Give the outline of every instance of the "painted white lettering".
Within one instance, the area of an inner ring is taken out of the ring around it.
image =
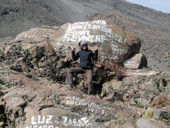
[[[70,105],[74,105],[74,101],[70,101]]]
[[[35,117],[33,115],[31,118],[31,123],[32,125],[36,125],[38,123],[36,122],[35,121]]]
[[[79,126],[76,119],[73,119],[73,123],[75,127],[78,126]]]
[[[70,100],[67,100],[66,103],[66,105],[70,105]]]
[[[89,109],[89,111],[93,113],[95,111],[93,109]]]
[[[68,26],[67,31],[72,30],[72,24],[69,23]]]
[[[79,127],[84,127],[85,126],[81,120],[78,120]]]
[[[44,124],[45,122],[45,116],[42,116],[42,119],[40,114],[38,117],[38,124]]]
[[[66,42],[69,41],[70,37],[67,35],[66,34],[63,38],[62,42]]]
[[[94,30],[100,30],[101,28],[101,26],[99,25],[93,25],[92,28]]]
[[[66,100],[71,99],[71,98],[72,97],[68,96],[67,95]]]
[[[63,120],[64,118],[63,125],[68,126],[67,123],[68,117],[64,116],[62,116]]]
[[[79,25],[78,28],[79,29],[83,29],[83,25]]]
[[[77,35],[76,37],[75,35],[71,37],[70,40],[72,42],[76,42],[77,40]]]
[[[86,118],[88,117],[84,117],[80,119],[84,122],[84,123],[87,127],[88,126],[92,124],[88,122],[90,121]],[[88,125],[88,123],[89,123],[89,124]]]
[[[88,24],[88,25],[87,29],[91,29],[91,24]]]
[[[106,37],[103,35],[101,35],[101,42],[105,42],[103,41],[106,40]],[[97,41],[96,40],[96,42],[97,42]]]
[[[101,41],[101,37],[102,36],[98,35],[96,37],[96,42],[100,42]]]
[[[106,21],[102,20],[101,21],[101,25],[106,26],[107,28],[107,24]]]
[[[73,122],[71,118],[70,118],[68,122],[68,125],[72,126],[73,124]]]
[[[85,36],[80,36],[79,41],[84,40],[89,41],[89,37]]]
[[[51,121],[53,117],[52,115],[47,115],[46,123],[48,124],[53,123]]]
[[[101,113],[101,115],[104,115],[105,114],[105,110],[102,110]]]

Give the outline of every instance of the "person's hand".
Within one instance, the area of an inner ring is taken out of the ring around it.
[[[71,50],[74,51],[75,51],[75,49],[72,45],[71,47]]]
[[[95,46],[95,51],[97,51],[99,49],[98,46]]]

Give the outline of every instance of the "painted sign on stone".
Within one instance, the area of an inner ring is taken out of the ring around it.
[[[106,114],[105,109],[106,107],[100,104],[99,106],[99,104],[87,102],[86,100],[78,97],[72,96],[68,96],[67,98],[66,96],[66,100],[65,104],[71,106],[86,106],[87,107],[89,112],[99,115],[107,115],[107,112]]]
[[[104,20],[95,20],[97,21],[87,22],[79,22],[71,24],[70,22],[68,25],[68,27],[66,32],[62,39],[62,42],[78,42],[82,40],[85,40],[91,42],[104,42],[106,40],[114,40],[120,43],[124,42],[123,41],[123,37],[121,35],[112,33],[112,29],[107,26],[107,22]]]
[[[126,48],[123,47],[123,45],[113,41],[112,42],[106,43],[102,45],[103,47],[103,48],[99,54],[100,55],[99,58],[100,58],[99,61],[108,68],[111,68],[115,62],[123,62],[124,60],[124,55],[125,55],[127,51]]]
[[[56,117],[52,115],[39,115],[37,116],[33,116],[31,117],[31,121],[30,125],[25,126],[25,128],[56,128],[69,127],[82,128],[87,127],[91,125],[90,121],[86,118],[88,117],[76,118],[66,116]]]

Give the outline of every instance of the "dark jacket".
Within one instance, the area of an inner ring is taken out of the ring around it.
[[[75,62],[79,57],[80,59],[80,67],[82,67],[84,69],[93,69],[93,65],[94,67],[93,62],[95,60],[97,60],[98,56],[98,50],[94,51],[96,52],[94,53],[90,50],[86,49],[88,50],[85,50],[81,49],[80,51],[75,54],[75,51],[72,51],[72,57]]]

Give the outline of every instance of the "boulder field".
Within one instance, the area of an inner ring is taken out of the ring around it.
[[[85,128],[168,128],[170,124],[170,72],[165,72],[157,70],[151,70],[147,65],[147,59],[145,55],[140,53],[141,44],[140,39],[130,32],[117,25],[111,20],[97,20],[95,21],[69,23],[59,26],[44,26],[37,28],[33,28],[16,36],[16,39],[6,42],[1,42],[0,51],[0,127],[7,128]],[[88,41],[89,47],[93,52],[95,44],[99,47],[99,56],[98,61],[94,62],[95,67],[94,70],[93,83],[95,90],[95,95],[87,95],[86,78],[81,74],[73,77],[76,87],[73,91],[61,86],[64,84],[67,68],[79,66],[79,61],[73,62],[71,55],[71,46],[75,47],[77,51],[80,49],[79,43],[82,39]],[[115,75],[115,62],[121,63],[119,70],[123,76],[122,80],[118,80]]]

